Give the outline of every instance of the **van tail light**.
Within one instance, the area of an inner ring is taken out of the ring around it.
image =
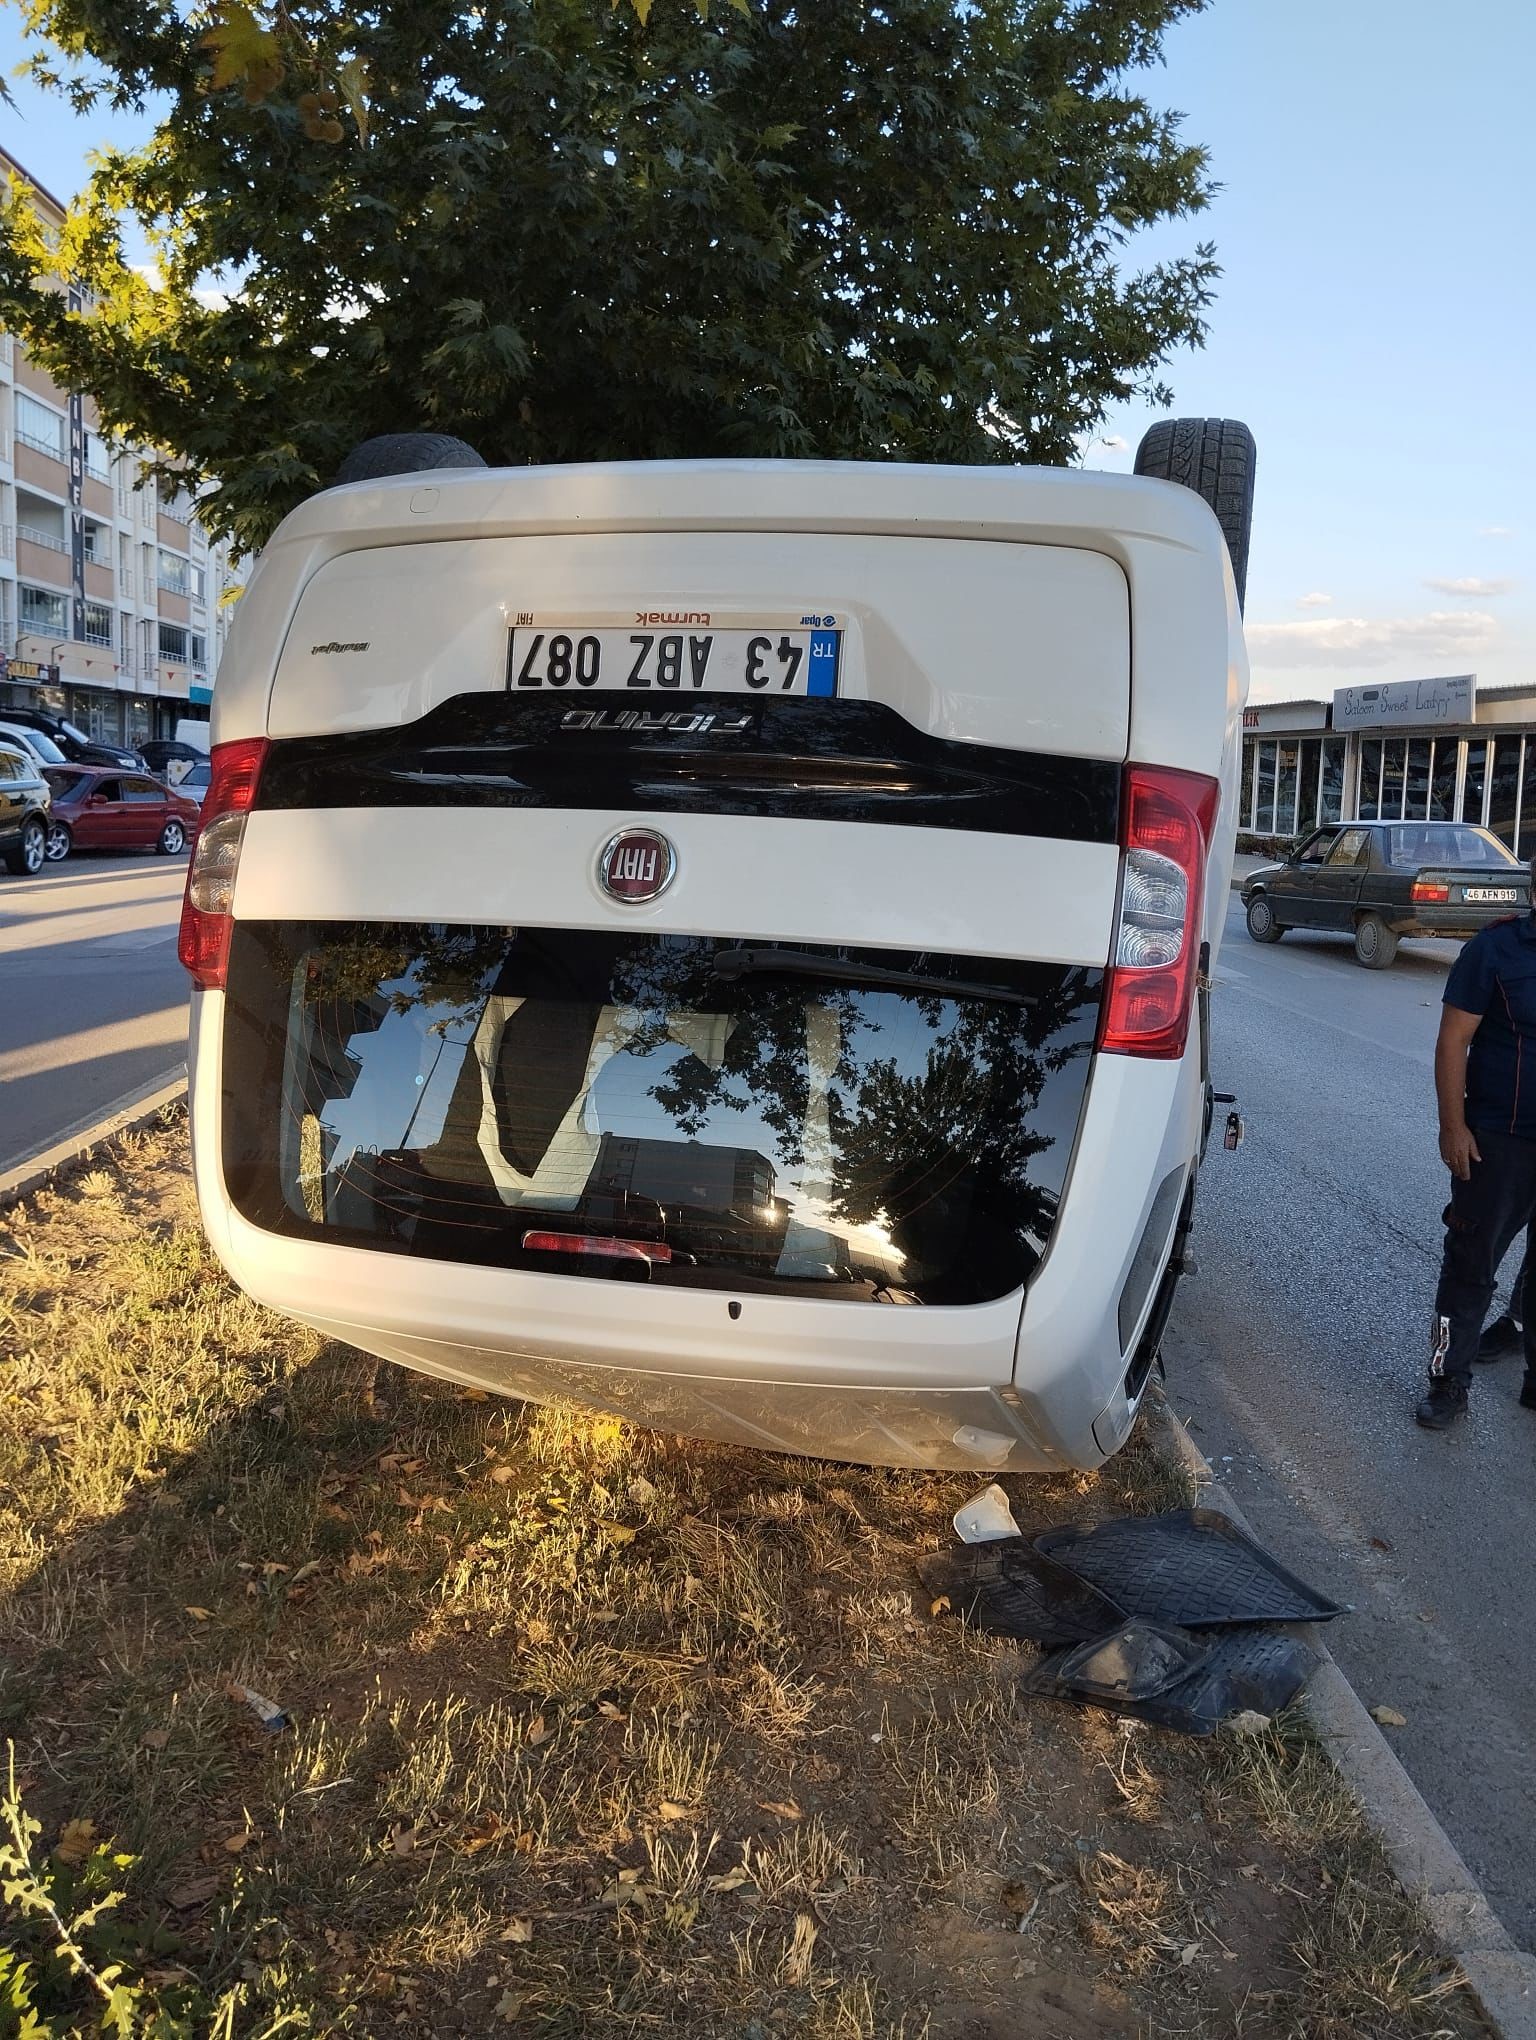
[[[1098,1050],[1157,1059],[1178,1059],[1184,1052],[1192,1010],[1202,921],[1204,866],[1220,798],[1219,782],[1207,776],[1177,769],[1131,765],[1125,771],[1122,806],[1122,853],[1118,918],[1102,1013]]]
[[[1417,904],[1441,904],[1448,903],[1450,898],[1450,888],[1448,884],[1417,881],[1411,887],[1411,901]]]
[[[198,986],[207,990],[224,988],[232,930],[231,907],[248,811],[252,808],[268,743],[263,737],[213,746],[210,761],[210,784],[202,806],[202,817],[188,873],[178,941],[178,956]]]

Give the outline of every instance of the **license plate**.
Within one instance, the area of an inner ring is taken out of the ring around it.
[[[1518,894],[1516,888],[1486,887],[1469,886],[1463,889],[1463,899],[1470,903],[1487,903],[1512,904],[1517,901]]]
[[[829,697],[837,694],[842,632],[838,629],[798,627],[668,629],[564,626],[542,629],[516,627],[511,633],[509,690],[620,691],[668,696],[704,691],[783,696]]]

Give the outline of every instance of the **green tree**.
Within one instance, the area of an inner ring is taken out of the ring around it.
[[[1136,269],[1125,246],[1139,227],[1199,211],[1210,194],[1205,155],[1137,87],[1168,26],[1196,0],[716,0],[359,0],[220,0],[187,19],[179,0],[23,0],[43,75],[80,106],[166,104],[152,141],[138,152],[104,152],[55,244],[18,190],[0,214],[0,319],[59,380],[94,395],[106,426],[152,445],[213,489],[208,519],[250,549],[366,435],[419,427],[462,434],[495,463],[719,455],[1062,462],[1113,401],[1148,390],[1171,349],[1200,340],[1215,267],[1210,246]],[[148,233],[161,268],[158,286],[124,265],[122,222]],[[77,278],[91,308],[73,311],[53,279]]]

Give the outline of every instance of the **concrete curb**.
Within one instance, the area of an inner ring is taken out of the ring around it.
[[[1320,1630],[1312,1626],[1307,1636],[1321,1658],[1302,1697],[1323,1744],[1359,1801],[1401,1884],[1420,1904],[1442,1947],[1461,1967],[1480,2010],[1500,2040],[1536,2040],[1536,1958],[1521,1950],[1496,1916],[1476,1880],[1327,1649]],[[1198,1502],[1217,1507],[1252,1535],[1238,1506],[1220,1482],[1165,1396],[1159,1394],[1149,1413],[1164,1432],[1169,1455],[1191,1476]]]
[[[183,1073],[168,1081],[163,1078],[124,1096],[102,1117],[75,1129],[51,1147],[0,1174],[0,1211],[19,1201],[56,1178],[82,1165],[97,1148],[119,1135],[151,1123],[167,1107],[187,1095],[187,1076]]]

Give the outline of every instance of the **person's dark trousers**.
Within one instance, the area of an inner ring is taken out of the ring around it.
[[[1469,1383],[1483,1322],[1495,1291],[1498,1266],[1516,1234],[1529,1223],[1536,1208],[1536,1140],[1477,1129],[1474,1133],[1482,1159],[1472,1163],[1469,1181],[1452,1178],[1451,1200],[1444,1214],[1446,1233],[1441,1272],[1436,1294],[1430,1375]],[[1517,1280],[1517,1291],[1523,1297],[1524,1285]]]

